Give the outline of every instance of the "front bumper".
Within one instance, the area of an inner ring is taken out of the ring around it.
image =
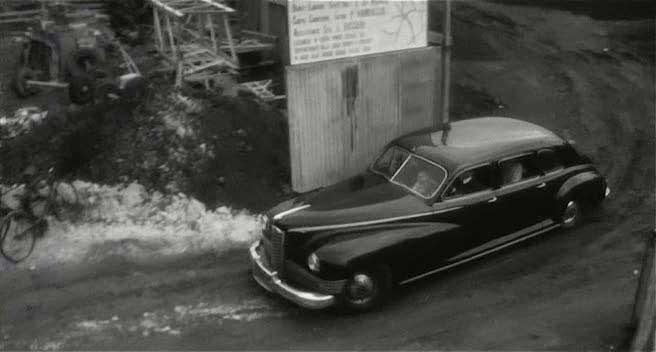
[[[252,272],[253,277],[258,284],[270,292],[276,293],[289,300],[303,307],[313,309],[322,309],[334,305],[336,299],[334,295],[328,295],[300,290],[291,286],[284,282],[279,278],[277,273],[269,270],[264,266],[260,253],[259,254],[260,241],[253,244],[250,248],[250,253]]]

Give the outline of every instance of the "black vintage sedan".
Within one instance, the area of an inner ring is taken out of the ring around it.
[[[540,126],[511,118],[485,117],[453,122],[448,130],[425,130],[406,135],[391,142],[365,173],[340,183],[311,192],[280,204],[270,211],[261,240],[253,244],[250,249],[254,279],[263,287],[307,308],[322,308],[337,304],[356,310],[370,309],[383,301],[390,289],[467,262],[557,228],[569,228],[578,224],[584,211],[599,205],[610,192],[605,180],[587,157],[577,152],[569,142]]]

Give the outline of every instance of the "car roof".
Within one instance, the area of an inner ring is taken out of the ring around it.
[[[452,122],[450,130],[438,129],[425,129],[397,138],[394,143],[419,155],[440,164],[452,173],[465,168],[497,159],[506,156],[526,151],[566,144],[564,140],[552,132],[540,126],[521,120],[502,117],[480,117]]]

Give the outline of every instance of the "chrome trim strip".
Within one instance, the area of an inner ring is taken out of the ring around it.
[[[409,152],[408,151],[408,155],[404,161],[395,172],[389,179],[390,181],[395,177],[397,176],[400,171],[407,163],[409,161],[411,157],[411,153]]]
[[[399,149],[408,153],[408,157],[405,158],[402,164],[408,159],[411,152],[406,149],[402,148],[399,146],[395,145],[391,145],[386,149],[384,149],[382,153],[368,166],[368,170],[374,173],[384,177],[386,180],[390,180],[398,171],[398,168],[396,172],[390,177],[389,177],[385,174],[376,170],[374,166],[380,159],[389,149],[394,148]]]
[[[292,228],[287,231],[290,232],[304,232],[325,230],[340,229],[344,228],[361,226],[372,225],[396,221],[399,220],[409,219],[426,216],[438,214],[460,209],[463,208],[460,206],[430,212],[390,218],[366,221],[342,224],[317,226],[306,227]]]
[[[308,204],[306,205],[304,205],[293,208],[287,210],[277,214],[273,216],[273,220],[279,220],[285,217],[286,216],[299,211],[307,208],[311,206]]]
[[[495,247],[503,244],[531,233],[547,227],[555,223],[553,220],[545,220],[535,224],[498,238],[489,241],[449,259],[449,261],[456,262],[460,260]]]
[[[532,187],[539,184],[548,181],[542,178],[546,177],[541,175],[540,176],[536,176],[511,183],[505,184],[501,186],[495,191],[502,194],[511,193],[515,191],[524,189]]]
[[[430,275],[443,271],[479,258],[486,255],[500,250],[512,245],[529,239],[539,235],[557,228],[561,226],[561,224],[554,224],[527,236],[522,237],[507,243],[490,249],[468,258],[462,260],[439,268],[411,278],[400,282],[399,284],[402,285],[415,281]]]
[[[466,203],[466,205],[470,205],[472,203],[467,203],[468,200],[474,199],[485,198],[487,194],[490,196],[494,196],[494,191],[491,187],[487,189],[471,193],[465,195],[446,198],[441,201],[442,204],[456,203]]]
[[[523,152],[525,153],[517,154],[499,159],[498,162],[499,163],[514,159],[535,154],[537,152]]]

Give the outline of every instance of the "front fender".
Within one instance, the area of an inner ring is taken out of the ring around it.
[[[457,230],[461,227],[455,224],[445,223],[408,223],[402,224],[381,226],[364,230],[359,230],[357,234],[334,240],[318,248],[315,252],[321,261],[327,263],[331,266],[344,269],[349,267],[380,262],[384,257],[400,253],[422,243],[430,237],[444,232]]]

